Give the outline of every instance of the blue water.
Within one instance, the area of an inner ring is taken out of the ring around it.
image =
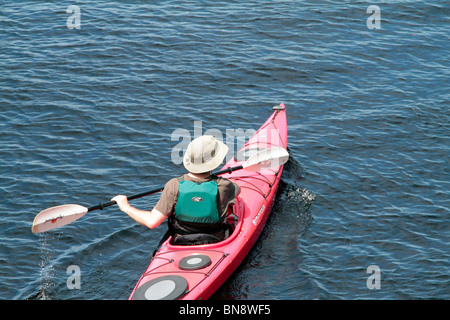
[[[450,299],[449,218],[449,125],[450,121],[449,60],[449,1],[257,1],[151,1],[4,1],[0,8],[0,191],[3,201],[0,217],[0,299],[126,299],[149,262],[149,258],[165,230],[165,225],[149,232],[115,207],[91,212],[71,225],[39,235],[30,233],[35,214],[48,207],[70,203],[92,206],[121,192],[130,195],[159,186],[184,170],[171,160],[171,150],[180,141],[171,139],[174,130],[185,129],[194,134],[194,121],[202,121],[202,132],[212,128],[224,135],[229,130],[257,129],[270,114],[272,106],[284,102],[287,107],[291,161],[286,165],[276,202],[262,236],[241,266],[213,298],[222,299]],[[80,288],[68,289],[71,264],[80,267]],[[380,269],[379,288],[370,289],[368,267],[374,265]],[[133,202],[137,207],[150,209],[159,198],[151,195]],[[68,5],[77,5],[80,10],[79,30],[74,25]],[[371,29],[374,17],[368,6],[377,5],[380,10],[379,29]]]

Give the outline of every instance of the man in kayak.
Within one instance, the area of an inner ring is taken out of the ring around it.
[[[231,234],[231,229],[227,221],[230,209],[240,191],[240,187],[228,179],[211,175],[211,171],[217,168],[223,161],[228,151],[228,147],[223,143],[217,140],[213,136],[205,135],[195,139],[189,144],[183,159],[183,164],[189,172],[180,177],[169,180],[166,184],[159,200],[155,207],[150,211],[146,211],[135,208],[129,204],[126,196],[118,195],[112,199],[118,204],[119,208],[137,222],[152,229],[160,225],[165,219],[169,217],[169,230],[167,234],[173,236],[175,244],[185,245],[214,243],[225,239]]]

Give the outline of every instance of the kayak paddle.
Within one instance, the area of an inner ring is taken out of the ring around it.
[[[102,203],[88,208],[80,205],[73,204],[69,204],[52,207],[41,211],[35,218],[33,222],[32,229],[32,233],[39,233],[58,228],[68,224],[82,217],[88,212],[100,209],[114,205],[116,201],[109,201],[111,202]],[[213,174],[219,175],[243,169],[254,172],[281,165],[287,162],[289,155],[285,149],[280,147],[275,147],[261,151],[260,151],[253,155],[241,165],[234,167],[230,167]],[[165,187],[160,187],[158,188],[127,197],[128,200],[132,200],[149,195],[162,191]]]

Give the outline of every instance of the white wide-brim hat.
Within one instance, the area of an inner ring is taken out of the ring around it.
[[[203,173],[211,171],[217,168],[221,164],[228,152],[228,148],[223,142],[216,140],[212,135],[204,135],[193,140],[188,146],[183,159],[183,164],[188,171],[194,173]]]

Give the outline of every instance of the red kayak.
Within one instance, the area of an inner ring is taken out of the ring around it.
[[[170,300],[179,299],[187,300],[208,299],[229,278],[243,260],[256,241],[264,227],[271,210],[282,173],[283,163],[278,166],[256,172],[241,170],[221,175],[240,185],[241,191],[237,198],[233,211],[237,218],[237,223],[233,232],[226,240],[214,244],[187,246],[173,245],[171,237],[161,246],[152,259],[149,266],[137,283],[129,298],[134,300],[141,299],[153,300],[158,299]],[[255,134],[242,148],[222,169],[241,165],[253,153],[274,147],[287,148],[287,126],[285,106],[281,104],[273,108],[274,112]]]

